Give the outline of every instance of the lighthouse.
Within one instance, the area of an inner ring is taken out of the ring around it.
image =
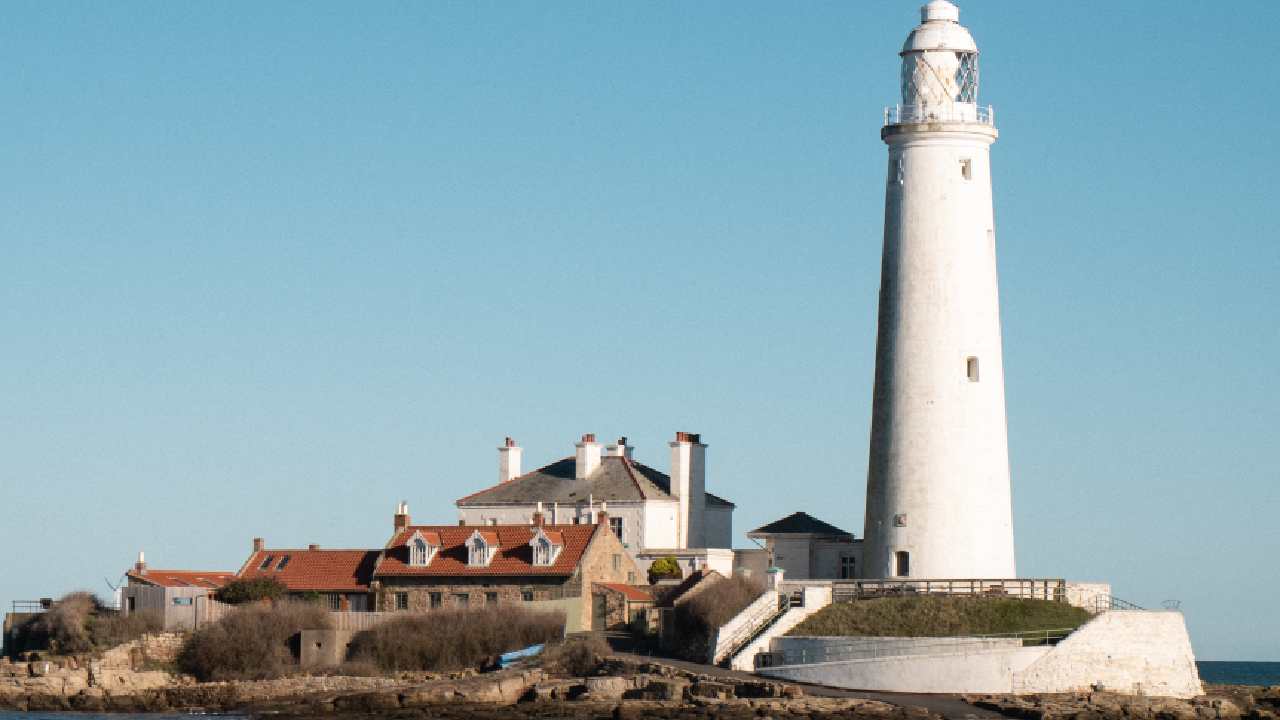
[[[1016,578],[989,148],[997,138],[992,108],[978,105],[979,53],[971,34],[959,21],[959,8],[945,0],[934,0],[921,8],[922,23],[909,34],[901,53],[901,103],[886,109],[881,135],[888,148],[887,186],[862,568],[859,574],[869,578]]]

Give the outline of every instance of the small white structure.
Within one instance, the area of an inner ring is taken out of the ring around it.
[[[803,512],[797,512],[747,533],[748,538],[763,544],[772,566],[784,570],[789,580],[850,579],[857,577],[857,568],[861,566],[862,543],[850,533]]]
[[[953,3],[937,0],[922,7],[922,23],[911,32],[902,50],[902,104],[888,109],[881,135],[889,150],[883,258],[861,577],[962,578],[1015,578],[1015,569],[989,148],[997,136],[990,109],[977,106],[978,50]]]
[[[709,567],[730,575],[735,568],[731,547],[733,503],[706,492],[706,446],[697,433],[678,432],[670,444],[670,475],[633,460],[633,449],[624,437],[604,448],[593,434],[585,434],[574,446],[574,454],[529,472],[521,471],[522,450],[510,437],[499,447],[498,484],[456,501],[460,519],[466,526],[530,524],[539,512],[548,524],[593,524],[604,511],[613,530],[644,571],[653,558],[673,554],[687,570]]]

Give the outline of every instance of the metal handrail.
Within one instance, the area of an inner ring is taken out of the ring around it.
[[[1095,614],[1113,610],[1130,611],[1145,611],[1145,608],[1136,604],[1111,595],[1100,595],[1095,597],[1094,602],[1094,608]]]
[[[1019,647],[1055,645],[1073,632],[1075,627],[1043,630],[933,638],[898,639],[885,641],[867,637],[851,638],[844,642],[829,641],[820,649],[801,649],[778,652],[763,652],[756,655],[755,662],[757,667],[771,667],[869,659],[920,654],[938,655],[945,654],[968,654],[977,648],[991,647],[996,640],[1020,640]],[[943,648],[954,652],[928,652],[935,648]]]
[[[735,653],[763,627],[771,623],[777,616],[786,611],[784,603],[786,596],[779,594],[779,600],[777,604],[763,604],[748,617],[747,621],[730,636],[724,646],[728,649],[728,655]]]
[[[948,105],[921,104],[888,106],[884,110],[884,125],[890,125],[935,122],[950,122],[973,123],[994,126],[995,122],[994,108],[990,105],[980,106],[973,103],[954,102]]]
[[[11,612],[16,614],[19,613],[42,613],[49,609],[52,603],[50,599],[44,599],[40,600],[19,600],[11,601]]]

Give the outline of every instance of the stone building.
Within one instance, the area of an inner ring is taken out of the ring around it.
[[[381,550],[344,549],[326,550],[314,544],[305,549],[267,549],[262,538],[256,538],[250,555],[235,576],[239,579],[271,578],[285,586],[289,595],[295,598],[320,601],[327,609],[338,611],[365,612],[374,610],[371,581]]]
[[[406,506],[396,516],[396,533],[383,551],[373,573],[373,586],[379,610],[424,612],[496,605],[523,605],[542,608],[555,607],[570,614],[569,627],[591,629],[593,613],[592,590],[595,583],[633,584],[641,582],[641,571],[611,529],[607,513],[597,513],[595,523],[569,524],[548,524],[536,513],[529,524],[469,526],[411,526]]]
[[[631,555],[646,569],[650,558],[665,554],[687,556],[691,565],[715,563],[723,554],[726,574],[732,571],[732,503],[706,491],[706,447],[699,434],[679,432],[670,444],[670,475],[635,460],[625,437],[604,448],[592,434],[583,435],[572,455],[528,472],[522,472],[522,449],[509,437],[499,449],[498,484],[457,500],[460,520],[468,526],[501,525],[527,525],[536,513],[543,513],[551,525],[593,524],[600,512],[607,512],[609,527]],[[706,553],[705,549],[719,549],[721,553]]]

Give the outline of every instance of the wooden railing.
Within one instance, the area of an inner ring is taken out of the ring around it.
[[[1060,602],[1067,602],[1066,583],[1064,579],[902,579],[888,579],[837,581],[832,582],[833,602],[850,602],[863,599],[896,596],[930,594],[963,595],[991,597],[1011,597],[1023,599],[1039,599]]]

